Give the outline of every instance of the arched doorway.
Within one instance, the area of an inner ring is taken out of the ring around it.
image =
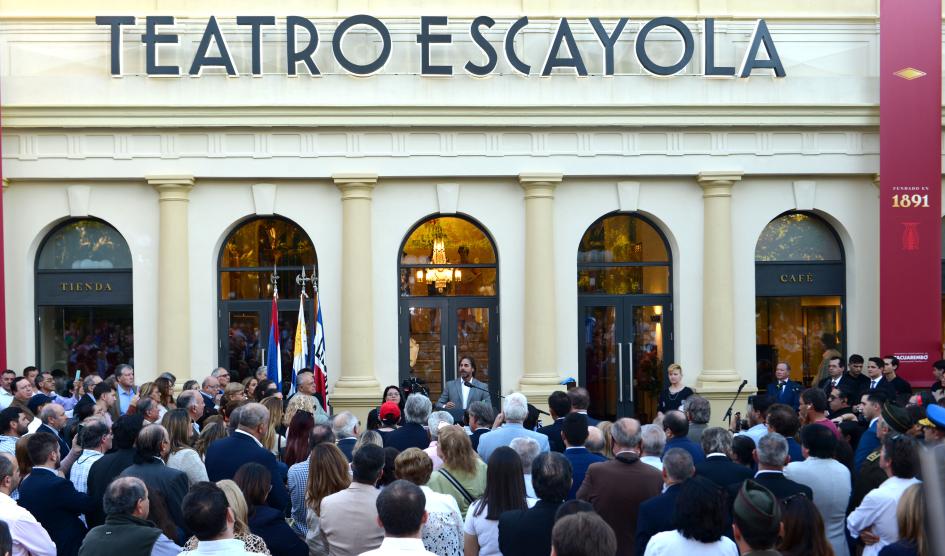
[[[578,249],[579,357],[579,381],[589,391],[591,398],[590,414],[597,419],[610,420],[625,416],[635,416],[648,423],[655,417],[658,395],[664,384],[666,368],[673,360],[672,309],[672,260],[669,245],[660,230],[644,216],[636,213],[615,213],[603,217],[590,226],[584,234]]]
[[[456,377],[459,358],[472,356],[477,364],[476,378],[487,383],[496,405],[500,389],[498,263],[494,242],[482,226],[467,216],[457,215],[433,215],[416,224],[409,232],[401,245],[399,260],[399,330],[400,376],[402,380],[412,377],[423,381],[429,389],[431,399],[437,400],[446,382]]]
[[[132,289],[132,258],[126,241],[114,227],[99,219],[85,218],[66,221],[55,228],[43,239],[36,261],[35,282],[37,364],[44,370],[62,369],[70,376],[96,374],[104,377],[113,373],[116,365],[124,363],[134,364]]]
[[[756,352],[758,388],[762,390],[773,380],[774,367],[781,361],[790,364],[792,379],[810,387],[819,374],[825,374],[829,356],[844,354],[845,269],[843,246],[834,229],[818,215],[805,212],[790,212],[778,216],[765,227],[756,245]]]
[[[306,275],[317,273],[317,258],[311,238],[296,224],[282,216],[253,218],[237,226],[226,239],[220,252],[219,267],[219,344],[219,365],[243,379],[264,363],[270,324],[274,270],[278,280],[278,318],[282,359],[282,380],[291,380],[295,330],[298,317],[298,307],[301,288],[296,281],[304,266]],[[312,311],[308,303],[305,311]],[[312,315],[307,315],[308,323]]]

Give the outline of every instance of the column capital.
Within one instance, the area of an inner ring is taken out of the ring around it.
[[[739,171],[708,171],[699,173],[697,178],[699,185],[703,188],[703,198],[714,197],[730,197],[732,185],[736,182],[741,180],[743,173]]]
[[[373,191],[378,179],[377,174],[363,173],[341,173],[332,175],[332,179],[342,194],[342,200],[357,199],[364,199],[371,200]]]
[[[10,186],[10,182],[9,178],[3,176],[2,181],[2,189],[5,190]]]
[[[551,172],[525,172],[518,175],[520,185],[525,191],[525,198],[552,198],[553,196],[555,187],[563,180],[563,174]]]
[[[195,184],[195,179],[193,175],[181,174],[175,175],[150,175],[145,177],[148,183],[158,191],[160,201],[187,201],[189,198],[189,193]]]
[[[873,175],[872,180],[873,185],[877,187],[878,189],[881,185],[880,173],[877,173]]]

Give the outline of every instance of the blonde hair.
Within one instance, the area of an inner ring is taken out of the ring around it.
[[[283,419],[283,425],[288,428],[296,412],[300,410],[309,412],[314,416],[316,412],[315,407],[315,398],[304,394],[296,394],[288,402]]]
[[[604,442],[604,448],[602,454],[609,459],[613,459],[614,455],[612,449],[612,441],[611,428],[613,427],[613,423],[609,421],[602,421],[597,424],[597,428],[601,431]]]
[[[260,442],[270,451],[275,449],[278,438],[276,428],[281,422],[283,415],[282,399],[275,396],[270,396],[262,400],[261,404],[266,407],[269,413],[269,422],[266,433]]]
[[[419,486],[425,485],[428,483],[433,471],[433,463],[428,454],[416,447],[410,447],[396,456],[395,461],[395,475],[397,479],[401,479],[409,481]]]
[[[234,395],[237,394],[241,396],[245,394],[245,388],[242,383],[236,382],[231,382],[226,385],[224,392],[224,398],[228,400]]]
[[[475,473],[477,454],[473,450],[468,436],[461,427],[455,425],[443,426],[439,431],[438,448],[442,455],[444,466],[451,470],[459,470],[471,474]]]
[[[233,512],[235,521],[234,526],[234,534],[249,533],[250,531],[247,524],[248,518],[248,507],[244,496],[238,485],[233,481],[229,479],[217,481],[216,485],[224,492],[229,506]]]
[[[383,448],[383,440],[380,434],[373,430],[364,430],[359,436],[352,450],[352,456],[360,450],[364,445],[372,444]]]
[[[668,374],[674,371],[678,371],[681,376],[683,373],[683,371],[682,366],[676,363],[673,363],[668,366],[667,370],[667,374]]]
[[[925,520],[926,510],[925,495],[920,484],[915,484],[906,489],[901,497],[897,507],[896,515],[900,539],[910,541],[915,545],[918,556],[925,556],[929,554],[928,538],[925,532]]]

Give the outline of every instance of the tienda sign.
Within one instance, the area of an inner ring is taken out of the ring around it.
[[[530,24],[527,16],[510,23],[500,44],[491,43],[483,33],[496,25],[496,21],[489,16],[479,16],[472,20],[466,34],[481,52],[480,59],[468,61],[461,69],[472,76],[484,77],[494,73],[501,54],[514,72],[524,76],[536,75],[545,76],[565,72],[587,77],[589,73],[572,31],[572,23],[566,18],[559,19],[541,68],[533,67],[515,51],[515,38]],[[144,20],[145,32],[139,36],[145,51],[145,74],[156,77],[200,76],[205,68],[220,68],[232,77],[240,76],[215,15],[209,17],[189,68],[184,74],[180,66],[159,63],[159,50],[180,44],[173,16],[146,16]],[[368,76],[382,71],[392,55],[393,45],[390,32],[382,21],[369,15],[360,14],[343,19],[334,30],[331,46],[333,58],[345,72],[357,76]],[[654,76],[667,77],[681,73],[695,54],[694,34],[684,21],[671,17],[659,17],[643,23],[635,37],[633,53],[645,72]],[[274,16],[237,16],[236,25],[251,30],[251,76],[263,75],[263,28],[280,25],[285,31],[285,75],[297,76],[301,67],[311,76],[321,75],[313,57],[320,44],[318,27],[311,19],[290,15],[277,21]],[[767,25],[763,19],[757,21],[739,66],[716,66],[714,18],[707,18],[702,21],[702,76],[720,78],[747,78],[759,69],[779,78],[786,75]],[[457,70],[451,65],[431,63],[431,52],[435,49],[447,49],[453,41],[453,35],[444,28],[450,24],[446,16],[422,16],[415,42],[420,51],[420,74],[424,76],[450,76]],[[594,31],[603,59],[603,76],[615,75],[615,46],[626,30],[628,18],[621,18],[609,29],[597,18],[587,18],[586,23]],[[125,34],[123,27],[139,24],[136,16],[97,16],[96,24],[110,28],[110,74],[117,77],[124,75],[122,51]],[[355,28],[366,28],[380,39],[381,47],[374,60],[361,63],[352,60],[343,50],[344,36]],[[647,40],[651,33],[661,27],[675,32],[682,45],[682,52],[678,60],[668,65],[653,60],[647,51]]]

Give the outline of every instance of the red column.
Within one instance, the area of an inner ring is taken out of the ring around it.
[[[914,386],[927,387],[932,381],[931,364],[941,357],[942,343],[941,298],[941,108],[941,55],[942,51],[941,0],[881,0],[880,15],[880,336],[881,356],[892,354],[900,358],[899,374]]]

